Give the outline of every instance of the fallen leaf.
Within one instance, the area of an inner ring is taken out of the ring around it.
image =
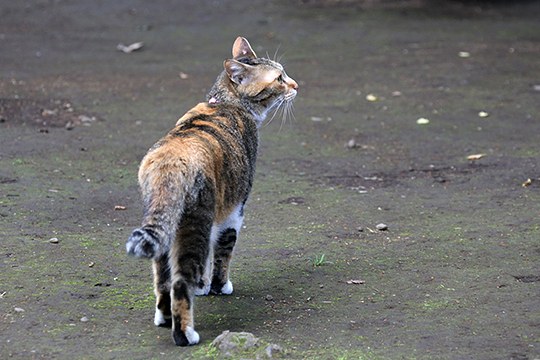
[[[350,285],[355,284],[355,285],[358,284],[365,284],[365,281],[363,280],[356,280],[352,279],[345,282]]]
[[[478,160],[486,156],[486,154],[474,154],[467,156],[467,160],[474,161],[474,160]]]
[[[117,50],[121,51],[125,53],[130,53],[139,50],[144,46],[143,42],[135,42],[137,43],[133,43],[127,46],[121,43],[117,45]]]
[[[374,102],[378,100],[378,97],[373,94],[369,94],[366,96],[366,100],[372,102]]]
[[[114,210],[125,210],[128,209],[124,206],[120,205],[116,205],[114,208]]]

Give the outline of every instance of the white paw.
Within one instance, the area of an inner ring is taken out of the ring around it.
[[[189,345],[194,345],[199,343],[200,338],[199,334],[195,331],[193,327],[187,327],[185,333],[185,335],[189,343]]]
[[[233,290],[233,285],[231,281],[229,279],[226,284],[221,288],[221,293],[227,295],[228,295],[232,294]]]
[[[157,326],[161,326],[167,323],[167,320],[171,320],[170,319],[166,319],[162,312],[158,309],[156,307],[156,310],[154,320],[154,324]]]
[[[197,287],[194,292],[195,295],[198,296],[205,296],[209,294],[210,292],[211,287],[210,284],[208,284],[201,288]]]

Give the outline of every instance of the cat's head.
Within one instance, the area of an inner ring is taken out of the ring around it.
[[[238,95],[244,102],[248,102],[253,108],[256,117],[262,122],[269,111],[283,107],[285,113],[289,111],[293,100],[297,94],[298,86],[297,82],[287,75],[282,65],[275,61],[257,56],[246,39],[242,37],[238,37],[234,43],[232,51],[233,58],[224,61],[224,66],[226,73]]]

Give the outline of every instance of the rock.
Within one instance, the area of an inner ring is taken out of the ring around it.
[[[273,296],[268,294],[267,296],[266,294],[265,300],[268,301],[272,301],[274,300]]]
[[[55,237],[54,237],[50,239],[49,238],[49,243],[56,244],[60,243],[59,242],[59,239]]]
[[[85,316],[81,318],[80,321],[83,322],[88,322],[89,320],[89,318]]]
[[[218,359],[254,359],[258,360],[267,359],[272,359],[280,356],[283,352],[283,348],[275,344],[269,344],[256,337],[252,334],[247,332],[232,332],[228,331],[225,331],[215,339],[213,341],[211,345],[219,351]]]
[[[14,310],[16,312],[21,313],[26,311],[24,309],[19,307],[15,307]]]
[[[383,223],[380,223],[376,225],[376,229],[380,231],[384,231],[388,230],[388,226],[387,225]]]

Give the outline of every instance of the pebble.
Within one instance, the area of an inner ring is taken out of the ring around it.
[[[364,228],[360,226],[358,228],[357,226],[357,231],[362,232],[364,231]]]
[[[388,226],[386,224],[382,223],[376,225],[376,229],[380,231],[384,231],[388,230]]]
[[[56,244],[60,243],[59,242],[59,239],[55,237],[49,239],[49,243]]]
[[[90,319],[86,317],[86,316],[83,317],[79,320],[82,322],[88,322],[89,320]]]
[[[266,295],[265,300],[268,301],[273,301],[274,299],[272,295]]]
[[[19,313],[24,312],[25,312],[25,310],[21,308],[17,307],[16,308],[15,306],[14,311]]]
[[[351,139],[347,142],[346,146],[347,148],[352,149],[357,147],[358,146],[355,140],[356,139]]]
[[[490,114],[484,111],[480,111],[478,114],[479,117],[484,118],[488,117],[489,115]]]

